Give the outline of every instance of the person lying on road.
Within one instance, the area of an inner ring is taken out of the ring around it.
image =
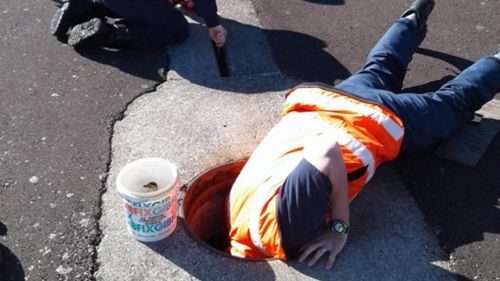
[[[281,119],[266,136],[250,157],[231,189],[228,199],[230,253],[235,256],[252,259],[276,258],[281,260],[296,258],[313,266],[323,255],[327,257],[326,268],[330,269],[347,241],[350,227],[349,203],[373,176],[377,168],[383,163],[394,159],[399,155],[423,150],[448,137],[473,117],[475,111],[491,100],[500,89],[500,53],[482,58],[436,91],[424,94],[400,93],[405,72],[414,53],[426,35],[428,18],[434,6],[434,0],[416,0],[389,29],[372,49],[363,68],[335,87],[318,83],[301,84],[287,93]]]

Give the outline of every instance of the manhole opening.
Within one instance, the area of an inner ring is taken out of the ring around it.
[[[199,175],[189,184],[183,200],[183,211],[186,224],[189,231],[198,241],[219,253],[229,256],[229,230],[226,209],[227,199],[232,185],[246,162],[245,160],[240,160],[215,167],[206,171]]]
[[[217,47],[213,41],[211,39],[212,46],[214,51],[215,57],[219,71],[219,73],[221,77],[225,77],[229,76],[229,70],[227,64],[226,58],[225,49],[224,47]]]

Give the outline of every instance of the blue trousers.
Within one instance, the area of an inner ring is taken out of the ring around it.
[[[405,127],[405,134],[402,146],[401,153],[405,154],[425,149],[446,138],[456,131],[467,121],[471,120],[475,111],[491,100],[500,89],[500,61],[493,57],[486,57],[479,60],[465,70],[458,76],[444,85],[438,91],[420,94],[412,93],[396,93],[400,91],[407,67],[420,42],[419,32],[414,24],[407,19],[401,18],[394,23],[369,53],[366,63],[362,69],[335,87],[356,97],[380,104],[390,109],[400,117]]]
[[[130,29],[132,37],[132,46],[138,48],[163,46],[185,40],[189,35],[189,25],[182,13],[169,4],[167,0],[95,0],[96,3],[101,4],[105,6],[118,17],[123,18]]]

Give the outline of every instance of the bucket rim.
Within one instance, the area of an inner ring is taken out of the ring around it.
[[[116,181],[116,188],[119,193],[133,199],[140,199],[138,200],[150,199],[152,200],[157,198],[164,194],[169,193],[174,189],[178,188],[180,181],[177,166],[167,159],[159,157],[146,157],[142,158],[139,158],[128,163],[121,169],[117,176]],[[141,162],[145,162],[162,164],[166,164],[173,172],[173,180],[171,184],[163,187],[153,192],[140,192],[132,191],[127,189],[121,184],[121,180],[124,176],[127,171],[133,169],[142,164]]]

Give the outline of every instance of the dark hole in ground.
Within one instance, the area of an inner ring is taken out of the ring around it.
[[[219,71],[219,73],[221,77],[225,77],[229,76],[229,72],[227,64],[225,52],[225,48],[223,47],[217,47],[213,41],[211,41],[213,48]]]
[[[206,246],[217,252],[221,252],[225,254],[229,254],[228,249],[229,243],[228,234],[229,230],[226,210],[227,198],[232,185],[246,162],[245,160],[240,160],[215,167],[204,172],[195,178],[189,185],[184,198],[183,205],[183,210],[186,224],[189,231],[196,239]]]

